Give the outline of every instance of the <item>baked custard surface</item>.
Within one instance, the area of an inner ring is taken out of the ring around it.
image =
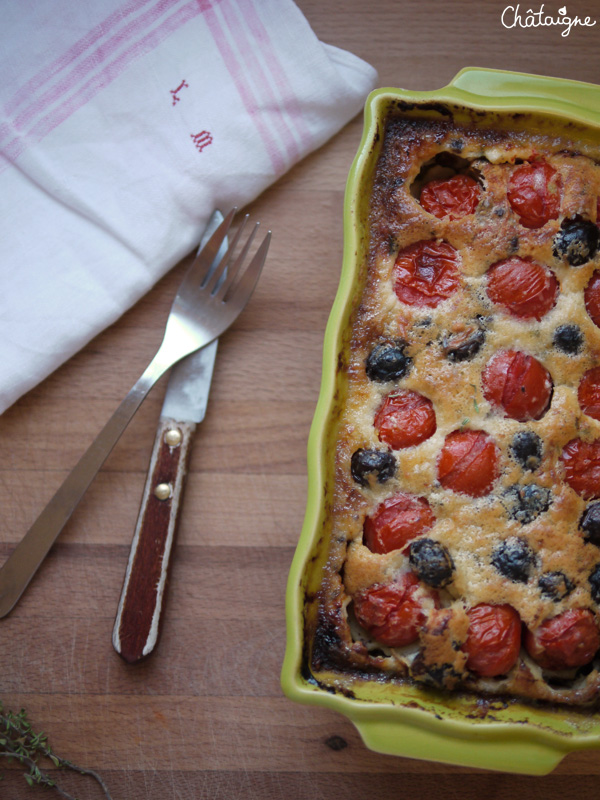
[[[463,126],[447,121],[390,115],[373,180],[369,216],[370,242],[364,285],[353,319],[350,345],[346,354],[347,394],[338,426],[328,556],[313,618],[308,617],[309,665],[314,675],[324,671],[379,680],[406,680],[445,690],[581,705],[597,703],[600,677],[596,666],[600,589],[600,469],[600,333],[595,286],[598,259],[598,207],[600,168],[590,153],[582,154],[558,137]]]

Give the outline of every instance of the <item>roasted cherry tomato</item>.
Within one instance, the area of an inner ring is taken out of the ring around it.
[[[586,500],[596,499],[600,497],[600,438],[586,443],[580,439],[573,439],[564,446],[560,459],[564,467],[565,480],[574,491]]]
[[[467,429],[454,431],[446,437],[438,463],[438,478],[444,488],[475,497],[479,497],[488,493],[499,474],[499,450],[492,438],[485,431]]]
[[[458,174],[448,179],[434,180],[426,184],[423,188],[420,195],[420,202],[423,208],[428,212],[439,218],[449,217],[451,219],[459,219],[474,212],[479,202],[481,194],[481,187],[474,179],[466,175]]]
[[[375,415],[374,424],[380,440],[395,449],[400,449],[420,444],[436,432],[436,418],[432,403],[429,399],[416,392],[408,390],[401,390],[387,396]]]
[[[583,376],[579,385],[578,392],[578,399],[582,410],[589,416],[600,421],[600,367],[596,367],[587,371]]]
[[[388,498],[378,506],[373,515],[366,518],[364,524],[364,543],[372,552],[384,554],[393,550],[405,548],[406,544],[420,534],[430,529],[434,524],[436,519],[434,514],[425,498],[405,493],[399,493]]]
[[[544,669],[559,671],[583,666],[589,663],[600,647],[600,638],[593,614],[588,609],[571,609],[545,621],[535,630],[528,630],[525,636],[525,647],[532,658]]]
[[[521,164],[513,170],[510,177],[508,187],[508,199],[512,208],[517,214],[522,225],[528,228],[539,228],[551,219],[556,219],[560,209],[562,182],[559,174],[547,163],[542,161]]]
[[[550,269],[530,259],[524,259],[516,256],[493,264],[487,272],[487,293],[491,300],[507,309],[513,316],[523,319],[535,319],[539,321],[555,304],[559,288],[558,281]]]
[[[600,327],[600,271],[595,271],[592,276],[585,290],[584,297],[586,309],[590,317],[596,326]]]
[[[484,395],[491,404],[503,409],[507,416],[521,422],[540,419],[549,407],[554,383],[549,373],[538,360],[532,356],[519,351],[505,350],[496,354],[489,363],[482,374],[482,387]]]
[[[459,274],[458,270],[459,258],[457,251],[450,245],[444,242],[425,240],[412,245],[399,252],[394,267],[394,289],[399,300],[409,305],[418,306],[435,307],[454,293],[459,286]]]
[[[354,598],[354,608],[357,620],[376,640],[390,647],[400,647],[413,643],[418,637],[419,631],[425,620],[424,601],[428,596],[435,606],[438,602],[438,594],[420,586],[417,578],[412,573],[408,573],[395,583],[377,585],[358,593]]]
[[[506,674],[516,662],[519,654],[521,641],[521,621],[517,612],[511,605],[491,605],[482,603],[470,609],[467,613],[470,621],[467,638],[462,648],[468,655],[467,668],[481,676],[490,677]]]

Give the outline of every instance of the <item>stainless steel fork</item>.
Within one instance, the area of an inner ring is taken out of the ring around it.
[[[232,209],[189,268],[177,292],[167,322],[163,341],[152,361],[7,560],[0,570],[0,619],[8,614],[19,599],[94,478],[153,385],[174,363],[217,338],[232,324],[248,302],[260,275],[270,242],[270,231],[265,237],[248,265],[244,268],[258,223],[254,227],[244,246],[238,251],[243,225],[239,229],[217,268],[211,271],[211,266],[230,228],[236,209]]]

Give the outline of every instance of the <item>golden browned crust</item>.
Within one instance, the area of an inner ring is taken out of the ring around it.
[[[371,243],[366,283],[353,323],[351,343],[347,356],[348,394],[341,418],[335,460],[335,485],[331,518],[331,550],[318,599],[318,622],[309,632],[312,671],[360,672],[418,681],[444,688],[572,704],[596,703],[600,681],[596,667],[561,675],[545,674],[524,651],[507,676],[483,679],[468,671],[463,649],[468,627],[467,611],[478,603],[507,604],[516,609],[524,625],[533,630],[544,620],[572,608],[599,611],[590,594],[589,575],[600,562],[600,549],[586,541],[577,526],[587,504],[564,480],[559,457],[565,444],[575,437],[590,440],[600,437],[600,423],[581,412],[576,391],[583,373],[600,363],[600,331],[586,313],[582,294],[599,262],[598,256],[576,269],[553,255],[553,242],[563,219],[577,215],[596,222],[597,199],[600,194],[600,168],[589,156],[577,155],[565,141],[548,137],[462,127],[448,120],[406,118],[400,115],[389,118],[373,185],[370,216]],[[425,536],[443,544],[454,558],[454,579],[440,592],[442,607],[430,612],[415,645],[391,649],[372,637],[355,620],[352,601],[360,591],[389,582],[410,571],[407,552],[372,553],[363,543],[363,521],[382,501],[400,491],[427,498],[437,520]],[[351,455],[360,448],[382,449],[372,420],[383,399],[395,387],[417,391],[432,401],[437,423],[436,433],[421,444],[395,451],[396,475],[382,483],[372,480],[362,487],[351,476]],[[536,357],[551,374],[554,384],[551,406],[541,419],[524,423],[502,416],[484,397],[480,375],[494,353],[507,348],[522,350]],[[423,239],[448,242],[460,255],[460,289],[434,309],[401,304],[393,290],[392,273],[398,251]],[[515,254],[549,266],[561,285],[556,305],[538,322],[517,319],[495,306],[486,294],[486,272],[492,264]],[[478,499],[442,488],[435,468],[445,436],[457,429],[482,430],[492,435],[500,450],[500,474],[490,493]],[[459,155],[477,171],[484,190],[476,212],[461,219],[438,218],[426,212],[411,191],[418,182],[422,167],[443,152]],[[559,217],[536,229],[524,228],[507,201],[508,180],[516,160],[525,160],[541,156],[562,176],[563,194]],[[367,356],[376,342],[404,339],[412,364],[409,373],[396,383],[370,381],[364,369]],[[508,580],[492,565],[491,554],[500,541],[512,536],[524,538],[536,555],[535,567],[527,583]],[[551,503],[535,520],[524,524],[507,513],[506,489],[532,483],[550,491]],[[527,471],[509,454],[509,446],[517,430],[535,431],[545,444],[539,469]],[[475,320],[483,320],[486,340],[471,361],[450,361],[444,348],[449,336],[471,331]],[[568,323],[578,325],[586,344],[577,355],[561,352],[551,343],[557,326]],[[537,582],[542,572],[563,572],[575,587],[565,598],[554,601],[541,593]]]

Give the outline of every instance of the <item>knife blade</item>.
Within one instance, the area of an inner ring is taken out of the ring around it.
[[[122,590],[117,610],[112,639],[114,649],[127,663],[137,663],[152,654],[158,640],[172,553],[182,501],[184,486],[192,440],[196,427],[205,416],[218,344],[217,340],[180,361],[172,368],[162,408],[133,538]],[[200,243],[198,253],[224,218],[217,210],[213,215]],[[226,252],[228,243],[226,238],[212,263],[217,264]]]

